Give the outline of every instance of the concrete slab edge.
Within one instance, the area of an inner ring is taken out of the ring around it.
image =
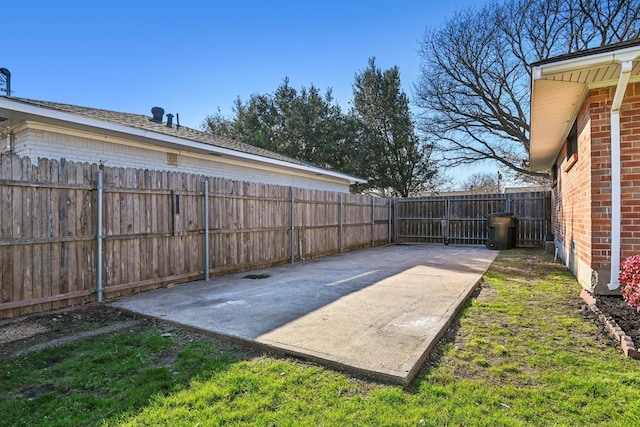
[[[321,365],[337,371],[386,383],[401,385],[406,384],[406,378],[387,374],[354,367],[334,361],[300,352],[281,348],[271,345],[250,340],[235,336],[212,331],[202,328],[168,319],[164,319],[136,312],[125,308],[119,307],[120,310],[131,315],[174,326],[188,330],[249,349],[275,355],[293,357]]]
[[[617,340],[625,356],[635,359],[640,359],[640,353],[637,349],[631,337],[626,334],[618,325],[613,318],[604,314],[597,306],[597,298],[592,293],[585,289],[582,289],[580,295],[590,309]]]
[[[477,289],[479,284],[482,280],[481,276],[469,289],[467,292],[462,294],[455,302],[453,306],[453,310],[447,320],[431,342],[431,343],[423,354],[418,360],[418,361],[412,370],[408,373],[404,383],[404,385],[409,385],[423,368],[424,364],[430,356],[433,349],[440,341],[448,329],[454,321],[465,304]]]
[[[404,386],[411,384],[423,367],[433,349],[438,343],[456,318],[466,302],[477,289],[479,284],[482,279],[480,278],[464,293],[459,296],[452,306],[451,314],[416,363],[406,376],[398,376],[356,367],[313,355],[250,340],[226,334],[217,333],[212,331],[165,319],[160,319],[163,322],[171,324],[229,342],[241,345],[251,349],[277,355],[293,357],[321,365],[340,372],[385,383]],[[159,319],[148,316],[152,319],[157,320]]]
[[[411,370],[404,377],[365,369],[352,366],[317,356],[278,347],[268,344],[250,340],[231,335],[219,333],[168,319],[161,319],[129,310],[120,306],[119,309],[135,316],[174,325],[192,331],[254,350],[276,355],[293,357],[321,365],[337,371],[363,378],[371,379],[379,382],[405,386],[410,385],[423,367],[433,349],[439,342],[459,313],[466,302],[477,289],[483,277],[480,277],[468,290],[460,295],[452,305],[452,310],[448,318]]]

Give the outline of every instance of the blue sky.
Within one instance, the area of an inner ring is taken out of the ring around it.
[[[471,5],[482,5],[483,0],[365,1],[244,1],[100,1],[60,1],[54,2],[15,0],[2,5],[2,47],[0,51],[0,66],[11,70],[13,96],[65,103],[132,113],[149,114],[152,106],[164,107],[166,113],[179,113],[182,126],[199,127],[207,115],[219,110],[230,116],[235,98],[247,100],[252,93],[272,93],[287,76],[295,89],[313,84],[323,91],[332,87],[334,98],[346,110],[349,106],[355,74],[366,68],[368,59],[374,55],[383,69],[398,65],[405,90],[410,97],[413,84],[418,77],[420,61],[417,52],[426,28],[441,25],[445,18]]]

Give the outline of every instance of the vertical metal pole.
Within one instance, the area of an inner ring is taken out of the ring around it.
[[[391,244],[392,240],[392,199],[387,199],[389,209],[388,210],[388,244]]]
[[[103,256],[103,249],[102,245],[103,235],[103,230],[102,226],[103,220],[103,171],[98,169],[97,174],[97,259],[96,263],[97,273],[97,301],[102,303],[103,297],[103,273],[102,268],[103,264],[102,260]]]
[[[398,199],[393,199],[393,208],[394,228],[395,232],[394,241],[397,244],[399,240],[399,229],[398,210],[399,212],[398,203]]]
[[[343,194],[339,192],[339,252],[342,253],[343,251]]]
[[[446,197],[445,202],[445,230],[443,230],[444,242],[442,242],[446,245],[450,244],[449,243],[449,239],[450,219],[450,199]]]
[[[209,183],[207,178],[205,178],[204,187],[204,234],[205,242],[204,246],[205,250],[205,281],[209,281],[210,274],[209,259]]]
[[[295,260],[295,225],[294,221],[295,217],[294,214],[295,196],[295,192],[294,187],[290,187],[290,196],[291,202],[290,209],[291,213],[290,222],[290,246],[291,254],[290,263],[293,264]]]
[[[542,228],[541,226],[542,232],[542,246],[544,247],[547,240],[547,237],[549,233],[547,220],[546,203],[546,197],[544,192],[540,192],[540,196],[542,204]]]
[[[375,246],[375,199],[373,196],[371,199],[371,247]]]

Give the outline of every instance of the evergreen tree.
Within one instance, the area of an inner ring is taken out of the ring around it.
[[[425,190],[436,172],[430,161],[431,146],[421,143],[415,131],[409,108],[409,101],[401,86],[399,70],[397,66],[383,71],[375,65],[375,58],[371,58],[367,69],[356,75],[354,86],[354,108],[352,112],[363,125],[360,148],[362,168],[367,171],[368,187],[376,189],[380,194],[404,197],[417,194]]]
[[[312,85],[308,89],[304,87],[299,91],[289,85],[287,78],[272,94],[254,95],[245,103],[238,99],[234,105],[235,119],[226,121],[220,114],[207,117],[203,127],[218,136],[234,138],[240,141],[325,167],[353,173],[357,172],[349,155],[353,143],[354,129],[351,119],[342,113],[341,108],[334,102],[330,89],[323,96],[319,89]]]

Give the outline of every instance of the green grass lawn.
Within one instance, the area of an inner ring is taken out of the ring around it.
[[[430,364],[407,389],[358,379],[311,364],[290,359],[257,354],[215,341],[162,336],[164,331],[150,327],[89,339],[77,343],[0,362],[0,425],[14,426],[131,425],[209,426],[230,425],[289,426],[522,426],[591,426],[596,425],[627,426],[640,424],[640,362],[626,358],[601,326],[591,321],[579,297],[579,286],[566,268],[541,251],[515,250],[502,252],[484,277],[482,291],[461,312],[459,320],[435,350]]]

